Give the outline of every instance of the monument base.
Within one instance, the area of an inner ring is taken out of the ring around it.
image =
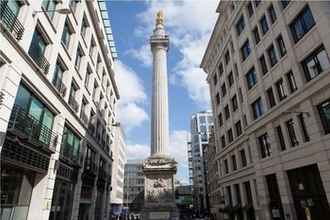
[[[174,176],[177,170],[176,165],[177,164],[174,159],[168,158],[165,156],[153,156],[145,160],[143,166],[143,170],[145,177],[145,198],[143,211],[143,220],[179,220],[179,215],[175,201]]]

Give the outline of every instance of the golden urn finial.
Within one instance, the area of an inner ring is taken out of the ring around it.
[[[162,10],[161,10],[157,12],[156,17],[156,25],[160,24],[164,24],[164,15]]]

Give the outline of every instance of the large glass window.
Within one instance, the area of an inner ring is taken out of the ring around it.
[[[272,4],[271,4],[267,10],[272,24],[275,23],[275,22],[277,18],[276,12]]]
[[[274,46],[273,47],[273,43],[267,50],[268,57],[270,62],[271,67],[272,67],[278,62]]]
[[[266,133],[258,137],[259,144],[260,148],[261,158],[263,158],[270,157],[272,152],[271,151],[271,146],[268,139],[268,134]]]
[[[302,61],[302,64],[306,78],[307,82],[311,80],[326,70],[326,69],[330,68],[330,63],[329,58],[323,46],[323,45],[314,51],[306,58]]]
[[[244,18],[243,14],[239,19],[237,23],[236,24],[236,29],[238,36],[239,36],[244,29],[245,25]]]
[[[72,33],[72,31],[69,27],[68,22],[66,22],[64,26],[61,40],[62,43],[68,50],[69,46]]]
[[[260,24],[263,35],[265,35],[269,29],[266,17],[267,16],[263,15],[260,20],[260,22],[259,20]]]
[[[319,114],[320,116],[321,122],[323,126],[324,132],[325,134],[329,134],[330,132],[330,99],[318,105]]]
[[[261,103],[261,98],[258,98],[256,101],[251,104],[253,112],[254,119],[256,119],[260,117],[261,115],[262,117],[263,112],[262,101]]]
[[[284,87],[283,80],[282,78],[278,80],[275,84],[279,100],[281,101],[286,98],[286,93]]]
[[[47,14],[50,18],[51,19],[53,19],[54,15],[55,15],[56,5],[58,1],[56,0],[43,0],[42,5],[42,6],[45,10]]]
[[[292,22],[290,25],[291,32],[293,36],[295,42],[298,42],[315,24],[315,22],[311,11],[309,7],[310,6],[306,6],[297,16]]]
[[[290,142],[292,147],[294,147],[298,145],[299,144],[295,131],[294,125],[294,121],[292,119],[288,119],[290,120],[286,121],[286,125],[289,136]]]
[[[246,75],[246,77],[248,89],[251,89],[257,82],[257,80],[255,70],[253,67]]]
[[[45,51],[47,44],[47,43],[44,39],[42,35],[39,31],[38,29],[35,29],[30,47],[28,52],[31,57],[38,63],[39,63],[40,58],[43,58],[44,56]]]
[[[74,186],[72,183],[60,180],[61,179],[56,179],[54,189],[52,203],[52,205],[50,213],[49,220],[61,220],[70,219],[72,211],[72,207],[74,192]]]
[[[62,140],[62,142],[61,151],[64,156],[71,160],[78,160],[79,158],[80,142],[80,138],[67,126],[65,126],[64,129]]]
[[[241,52],[242,60],[243,61],[248,57],[251,52],[250,45],[249,46],[249,42],[248,40],[246,41],[245,42],[241,48]]]

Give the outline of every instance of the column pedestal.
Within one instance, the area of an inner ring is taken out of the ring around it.
[[[143,166],[143,170],[145,177],[145,195],[143,212],[143,220],[179,220],[179,215],[175,201],[174,176],[177,170],[176,165],[177,164],[173,159],[165,157],[150,157],[145,160]]]

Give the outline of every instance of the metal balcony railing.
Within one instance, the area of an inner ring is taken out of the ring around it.
[[[7,4],[7,1],[1,1],[0,6],[0,21],[5,27],[9,32],[11,32],[16,39],[19,40],[22,38],[24,32],[24,28],[20,21],[17,19],[17,15],[13,12]]]
[[[33,144],[45,147],[53,151],[55,150],[57,142],[57,135],[51,129],[44,125],[38,120],[23,109],[17,105],[14,105],[10,118],[8,126],[8,130],[16,131],[19,135],[24,136]]]
[[[66,97],[65,96],[67,89],[67,88],[64,84],[62,80],[58,79],[54,82],[54,86],[58,92],[59,92],[62,97]]]
[[[45,58],[43,54],[39,54],[33,51],[34,50],[29,50],[29,54],[32,58],[34,61],[43,72],[44,74],[48,74],[50,64],[49,63],[46,58]]]
[[[72,96],[70,96],[69,99],[69,104],[73,109],[76,113],[77,112],[79,108],[79,105],[75,98]]]

